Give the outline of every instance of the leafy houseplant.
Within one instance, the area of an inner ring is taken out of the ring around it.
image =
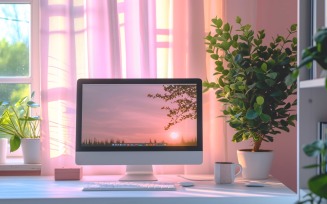
[[[254,144],[252,150],[255,152],[259,151],[262,141],[273,142],[273,135],[279,134],[283,131],[289,131],[289,126],[295,126],[296,115],[291,113],[292,106],[296,105],[296,100],[292,103],[285,100],[291,95],[295,93],[296,87],[296,81],[287,86],[285,82],[285,79],[296,65],[296,60],[297,38],[294,36],[296,32],[296,25],[291,25],[286,37],[279,35],[271,41],[268,45],[264,45],[265,35],[265,30],[258,31],[256,35],[249,24],[243,25],[240,17],[236,17],[236,21],[238,28],[234,31],[232,26],[228,23],[224,23],[221,19],[216,18],[212,19],[212,25],[215,29],[214,33],[209,33],[205,38],[207,46],[207,51],[215,62],[216,67],[214,75],[218,77],[215,82],[204,81],[203,86],[205,87],[204,91],[211,89],[215,90],[216,98],[226,106],[223,115],[228,117],[228,124],[237,131],[234,135],[232,141],[239,142],[252,139]]]
[[[32,92],[30,100],[27,96],[23,97],[19,100],[13,105],[7,102],[2,102],[1,104],[4,108],[3,112],[0,119],[0,131],[10,137],[10,152],[16,151],[20,147],[21,143],[21,139],[26,138],[40,138],[40,116],[31,116],[31,108],[37,108],[41,106],[33,101],[34,92]]]

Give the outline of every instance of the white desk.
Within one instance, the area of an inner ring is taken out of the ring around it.
[[[239,179],[233,184],[217,185],[212,181],[195,181],[195,186],[186,188],[178,187],[178,191],[119,191],[111,192],[107,191],[95,192],[88,192],[82,191],[83,186],[90,181],[113,181],[119,178],[116,176],[84,176],[81,181],[54,181],[53,177],[27,176],[4,176],[0,178],[0,204],[14,204],[18,203],[31,204],[75,204],[73,203],[82,204],[148,204],[200,204],[244,204],[249,203],[253,204],[257,203],[274,204],[290,204],[295,202],[298,198],[296,194],[281,183],[273,179],[265,180],[266,187],[247,187],[243,184],[248,181]],[[159,181],[176,182],[185,181],[185,179],[175,176],[157,176]]]

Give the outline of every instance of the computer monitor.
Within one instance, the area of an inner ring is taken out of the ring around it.
[[[120,180],[156,180],[152,173],[152,165],[195,164],[202,164],[203,152],[202,119],[202,83],[200,79],[188,78],[172,79],[81,79],[77,80],[76,138],[76,164],[81,165],[127,165],[126,176]]]

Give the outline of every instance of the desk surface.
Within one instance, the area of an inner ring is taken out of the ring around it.
[[[73,203],[84,204],[89,203],[94,204],[115,203],[142,204],[153,203],[157,204],[176,203],[182,204],[184,203],[191,204],[196,203],[209,204],[213,203],[218,204],[231,203],[235,204],[258,203],[276,203],[280,204],[285,203],[293,203],[298,199],[297,194],[292,191],[281,183],[272,178],[267,180],[260,181],[266,184],[264,187],[247,187],[243,185],[249,181],[240,178],[233,184],[216,185],[213,181],[192,181],[196,184],[192,187],[178,187],[177,191],[116,191],[86,192],[81,190],[88,182],[97,181],[116,181],[120,177],[114,176],[84,176],[82,180],[78,181],[54,181],[54,177],[28,176],[20,176],[14,177],[4,176],[0,178],[0,204],[5,203],[16,204],[14,203],[35,204],[41,203],[44,204],[64,203],[75,204]],[[180,177],[171,175],[157,176],[160,182],[179,182],[187,180]]]

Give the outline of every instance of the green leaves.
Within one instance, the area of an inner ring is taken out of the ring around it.
[[[30,52],[29,48],[30,48],[28,43],[24,43],[21,41],[16,41],[10,42],[9,37],[8,40],[5,38],[1,38],[0,41],[1,59],[0,63],[1,69],[1,75],[4,76],[28,76],[29,74],[29,69],[30,63],[29,56],[28,58]],[[8,99],[9,101],[9,96],[4,92],[2,90],[1,97],[3,99]]]
[[[212,19],[212,23],[216,26],[214,27],[220,28],[221,27],[223,23],[222,19],[218,18],[220,19],[214,18],[216,19]]]
[[[224,50],[225,51],[226,51],[230,48],[231,44],[229,42],[225,41],[221,43],[218,47]]]
[[[32,108],[37,108],[41,106],[37,103],[33,101],[29,101],[25,104],[28,104],[26,105]]]
[[[227,23],[223,26],[223,30],[227,32],[230,31],[230,27],[229,23]]]
[[[266,76],[272,79],[276,79],[277,75],[279,75],[275,72],[271,72],[273,73],[268,73]]]
[[[218,60],[219,56],[220,55],[215,54],[211,54],[213,55],[210,55],[212,59],[217,60]]]
[[[291,26],[291,30],[292,32],[296,32],[297,28],[297,24],[292,24]]]
[[[241,23],[241,19],[238,15],[236,18],[236,23],[240,24]]]
[[[312,157],[317,157],[325,147],[325,145],[323,141],[321,140],[317,140],[310,144],[304,146],[303,149],[304,152],[307,156]]]
[[[322,175],[317,175],[309,179],[308,184],[309,189],[315,194],[321,197],[327,199],[327,195],[326,191],[327,187],[327,174],[320,174]]]
[[[272,119],[271,118],[269,115],[265,114],[260,114],[260,117],[263,122],[268,122]]]
[[[305,146],[304,146],[303,150],[306,155],[310,157],[316,157],[320,156],[321,160],[320,164],[316,164],[307,166],[304,168],[320,168],[322,173],[313,177],[310,178],[308,182],[308,186],[310,190],[310,191],[323,198],[327,198],[326,190],[327,188],[326,160],[327,152],[327,144],[326,140],[325,142],[321,140],[317,140],[312,143]]]
[[[15,135],[11,137],[10,140],[10,152],[14,152],[15,151],[20,147],[21,141],[20,137],[16,135]]]
[[[10,151],[16,151],[20,146],[22,138],[40,138],[40,131],[39,127],[41,118],[38,116],[30,116],[30,108],[36,108],[40,107],[40,105],[31,100],[34,94],[34,91],[31,95],[30,99],[27,97],[23,97],[17,101],[14,105],[7,103],[2,103],[2,105],[5,108],[0,118],[0,131],[10,138]]]
[[[267,72],[267,64],[266,63],[262,63],[261,67],[261,71],[262,70],[265,72]]]
[[[301,62],[287,78],[286,82],[288,85],[295,81],[299,73],[299,69],[303,68],[304,67],[311,69],[312,62],[316,62],[325,70],[327,70],[327,39],[327,28],[320,28],[316,33],[314,37],[315,42],[314,46],[307,47],[307,48],[303,50],[301,58]],[[294,33],[297,27],[292,25],[290,29]],[[294,39],[292,41],[295,45],[297,41],[298,40]],[[327,76],[326,79],[325,87],[327,90]],[[292,46],[292,50],[296,48],[296,46]]]
[[[257,112],[253,109],[248,109],[247,113],[246,111],[246,116],[245,117],[250,120],[257,118],[258,116]]]
[[[321,158],[319,164],[314,164],[305,166],[304,168],[319,168],[319,170],[320,174],[317,175],[310,178],[308,182],[308,187],[311,192],[322,198],[327,198],[326,190],[327,188],[327,171],[326,167],[327,163],[326,158],[327,160],[327,141],[319,140],[317,140],[310,144],[305,145],[303,148],[304,153],[308,156],[311,157],[317,157]]]
[[[264,102],[264,98],[262,96],[258,96],[256,99],[257,104],[261,106],[261,104],[262,106]]]
[[[270,87],[272,87],[275,83],[275,81],[271,79],[265,79],[265,83]]]
[[[254,43],[257,47],[258,46],[262,44],[262,40],[260,39],[254,39]]]
[[[247,111],[246,118],[250,120],[256,119],[259,115],[259,117],[263,123],[266,123],[270,121],[272,117],[267,114],[263,113],[264,98],[262,96],[258,96],[257,98],[256,96],[256,103],[254,105],[254,109],[250,109]]]

